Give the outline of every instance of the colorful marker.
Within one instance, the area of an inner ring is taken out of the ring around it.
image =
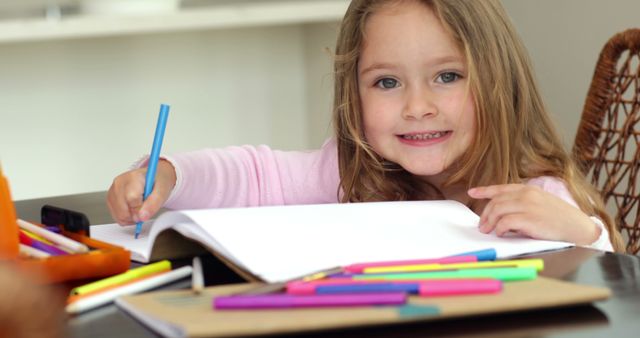
[[[77,287],[71,290],[71,295],[77,295],[89,293],[101,289],[122,284],[153,274],[161,272],[166,272],[171,270],[171,262],[167,260],[163,260],[155,263],[132,269],[120,274]]]
[[[413,265],[432,264],[443,264],[460,263],[481,261],[496,260],[496,253],[495,249],[484,249],[482,250],[468,252],[461,254],[439,258],[389,261],[356,263],[344,267],[344,271],[348,273],[362,273],[364,269],[376,267],[381,267]]]
[[[403,266],[414,265],[439,264],[457,263],[476,262],[478,258],[475,256],[456,256],[452,257],[448,257],[432,259],[399,260],[393,261],[370,262],[350,264],[344,267],[344,271],[350,273],[362,273],[367,269],[381,267]]]
[[[22,257],[41,258],[46,258],[51,256],[52,255],[44,251],[36,249],[30,246],[20,243],[19,246],[19,252]]]
[[[160,110],[155,132],[151,153],[149,158],[145,180],[145,185],[143,195],[143,201],[146,200],[151,193],[153,189],[158,162],[167,121],[170,107],[165,104],[161,104]],[[137,222],[135,229],[134,238],[138,238],[142,229],[143,222]]]
[[[428,271],[435,270],[458,269],[473,269],[482,268],[505,267],[515,266],[516,267],[533,267],[540,272],[544,266],[544,261],[541,259],[519,259],[517,260],[489,261],[464,263],[442,264],[429,264],[407,265],[389,266],[369,267],[364,269],[363,273],[381,273],[404,272]]]
[[[463,256],[467,256],[471,255],[476,257],[478,261],[492,261],[497,259],[497,253],[495,249],[491,248],[487,249],[485,249],[461,253],[450,257]]]
[[[75,253],[85,253],[89,251],[89,248],[84,244],[73,240],[60,234],[54,233],[44,228],[20,219],[18,219],[17,223],[20,228],[36,235],[40,236],[57,245],[65,248],[70,250]]]
[[[109,291],[99,292],[90,296],[84,297],[67,305],[65,309],[67,313],[81,313],[112,302],[121,296],[133,294],[153,289],[165,284],[171,283],[190,276],[192,272],[192,266],[183,266],[183,267],[167,272],[162,273],[150,278],[144,278],[140,280],[110,289]]]
[[[235,296],[226,296],[216,297],[213,302],[214,309],[252,309],[275,308],[327,307],[361,306],[380,305],[397,305],[406,303],[408,295],[404,292],[393,292],[391,293],[346,294],[340,295],[308,295],[298,296],[286,294],[282,294],[247,296],[243,295]]]
[[[32,238],[28,236],[21,231],[18,232],[19,241],[21,244],[29,246],[40,251],[45,252],[53,256],[69,254],[67,252],[52,245],[50,245]]]
[[[464,269],[449,271],[434,271],[406,273],[372,274],[360,274],[349,276],[355,280],[404,280],[433,279],[488,278],[506,281],[531,280],[537,278],[537,271],[535,267],[502,267],[500,268]]]
[[[494,293],[501,291],[502,287],[502,281],[491,279],[459,279],[457,280],[439,280],[384,282],[377,281],[365,282],[359,281],[341,282],[333,284],[329,283],[319,284],[321,283],[292,283],[287,286],[287,293],[296,295],[317,294],[371,293],[388,292],[406,292],[423,296],[442,296],[471,294]]]

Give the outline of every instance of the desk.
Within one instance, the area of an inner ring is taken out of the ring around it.
[[[640,333],[640,257],[628,255],[603,253],[583,248],[574,248],[566,250],[536,255],[545,260],[545,269],[541,275],[572,281],[583,284],[609,287],[614,292],[609,300],[585,306],[544,310],[425,323],[326,332],[304,335],[304,337],[406,337],[451,337],[456,336],[475,337],[637,337]],[[71,337],[120,337],[158,337],[114,306],[110,305],[69,319],[69,329]],[[44,203],[85,212],[92,224],[112,223],[106,205],[104,192],[91,193],[20,201],[15,202],[19,217],[30,220],[39,220],[39,209]],[[206,281],[208,285],[230,282],[238,279],[211,257],[204,257]],[[169,288],[184,288],[189,286],[189,280],[172,284]]]

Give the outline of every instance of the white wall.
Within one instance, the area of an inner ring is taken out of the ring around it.
[[[325,41],[334,39],[336,24],[299,25],[103,38],[0,44],[0,161],[12,187],[14,200],[108,189],[112,179],[150,149],[160,102],[172,105],[162,153],[236,144],[265,144],[284,149],[319,147],[322,138],[309,132],[310,127],[326,130],[330,111],[330,100],[306,96],[323,88],[323,76],[330,72],[329,56],[323,51]],[[306,111],[313,110],[312,119]]]
[[[504,5],[521,35],[532,57],[544,97],[558,125],[568,150],[572,146],[586,96],[600,51],[609,38],[616,33],[633,27],[640,28],[640,0],[537,0],[533,1],[513,0],[503,0]]]

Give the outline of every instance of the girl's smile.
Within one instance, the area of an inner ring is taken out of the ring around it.
[[[446,141],[446,140],[450,138],[452,134],[452,130],[444,130],[440,131],[418,132],[402,134],[398,136],[401,142],[410,146],[427,146]]]

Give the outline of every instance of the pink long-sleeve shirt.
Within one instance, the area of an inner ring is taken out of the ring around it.
[[[176,184],[164,207],[174,209],[263,206],[270,205],[304,204],[339,203],[339,176],[336,140],[330,139],[319,150],[307,151],[277,151],[265,146],[235,146],[218,149],[205,149],[163,157],[175,166],[177,178]],[[529,180],[526,184],[535,185],[578,208],[576,203],[563,182],[557,178],[545,176]],[[601,250],[613,251],[607,230],[599,219],[591,217],[601,230],[601,236],[589,246]]]

